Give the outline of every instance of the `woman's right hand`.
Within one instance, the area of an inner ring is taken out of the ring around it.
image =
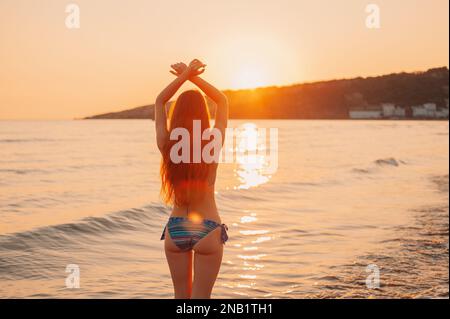
[[[176,76],[180,76],[182,74],[186,72],[189,78],[190,77],[197,76],[203,73],[205,70],[206,65],[197,59],[194,59],[188,66],[184,63],[181,62],[171,65],[172,69],[170,72]]]

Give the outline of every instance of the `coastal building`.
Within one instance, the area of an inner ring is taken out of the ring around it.
[[[440,118],[449,118],[449,99],[445,99],[445,107],[437,111],[437,116]]]
[[[406,116],[406,112],[405,108],[404,108],[397,106],[393,103],[384,103],[380,106],[382,107],[382,111],[383,117],[387,118],[391,118],[395,117],[396,118],[401,117],[405,117]]]
[[[427,117],[428,112],[427,111],[424,107],[423,105],[415,105],[417,106],[412,106],[413,116],[414,117]]]
[[[377,105],[357,107],[350,108],[349,113],[349,117],[352,119],[367,119],[390,118],[408,118],[412,117],[417,118],[448,118],[449,114],[448,101],[446,101],[446,107],[438,109],[436,103],[426,103],[422,105],[417,105],[409,107],[403,107],[397,106],[393,103],[382,103],[381,105]]]
[[[395,109],[394,113],[394,117],[406,117],[406,109],[401,107],[398,107],[398,105]]]
[[[449,108],[447,107],[436,111],[436,117],[439,118],[448,118],[449,116]]]
[[[395,116],[395,112],[396,108],[395,104],[391,103],[384,103],[381,105],[383,112],[383,116],[386,117],[391,117]]]
[[[366,119],[381,118],[383,114],[383,109],[379,106],[368,106],[366,107],[361,107],[351,108],[349,111],[349,117],[352,119]]]
[[[434,118],[438,117],[438,112],[436,103],[426,103],[422,105],[412,106],[413,113],[413,117],[432,118]]]
[[[436,117],[437,107],[438,106],[434,103],[426,103],[423,105],[427,113],[427,117]]]

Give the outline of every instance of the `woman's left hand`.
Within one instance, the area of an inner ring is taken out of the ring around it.
[[[178,63],[170,65],[172,66],[170,67],[174,70],[170,70],[171,73],[177,76],[181,75],[188,67],[185,63],[181,62]]]

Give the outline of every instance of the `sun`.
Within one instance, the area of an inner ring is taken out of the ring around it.
[[[293,82],[290,78],[299,79],[298,56],[293,56],[291,46],[276,35],[269,32],[261,32],[261,30],[238,30],[235,32],[231,32],[212,45],[209,54],[214,60],[218,61],[215,75],[224,81],[223,87],[236,90],[243,89],[251,89],[276,85],[282,85]]]
[[[248,89],[260,87],[267,86],[267,75],[264,66],[250,63],[246,63],[237,68],[234,77],[232,84],[234,89]]]

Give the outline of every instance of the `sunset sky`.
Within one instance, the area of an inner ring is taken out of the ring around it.
[[[206,0],[175,1],[171,0],[79,0],[75,1],[53,0],[0,0],[0,119],[71,119],[153,103],[157,94],[173,77],[169,72],[169,64],[199,58],[208,64],[204,77],[222,89],[291,84],[310,81],[384,74],[393,72],[425,70],[432,67],[448,66],[449,52],[448,46],[449,0],[342,0],[228,0],[224,1]],[[381,10],[381,29],[367,29],[365,22],[367,15],[365,8],[368,3],[377,3]],[[73,2],[80,7],[80,29],[67,29],[65,6]]]

